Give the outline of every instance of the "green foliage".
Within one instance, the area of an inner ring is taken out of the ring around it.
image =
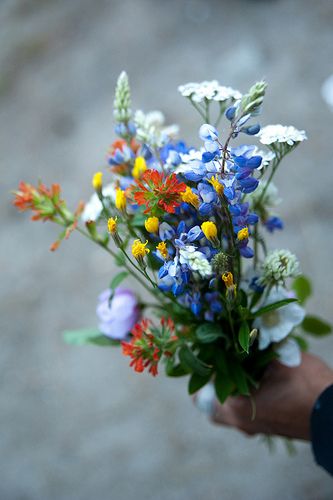
[[[211,366],[205,363],[196,356],[187,346],[183,346],[179,351],[179,359],[184,368],[189,370],[192,372],[202,376],[206,376],[211,374],[212,368]]]
[[[241,324],[238,335],[238,339],[241,346],[246,353],[249,353],[250,332],[250,330],[249,326],[247,322],[243,321]]]
[[[190,373],[190,371],[180,364],[175,365],[172,359],[168,359],[166,363],[166,374],[171,377],[180,377],[186,375]]]
[[[234,388],[234,384],[230,378],[222,372],[218,372],[216,375],[214,383],[216,395],[220,403],[223,404],[230,394],[233,392]]]
[[[122,251],[118,251],[118,252],[115,257],[115,261],[118,266],[124,266],[126,262],[126,258],[123,253]]]
[[[228,365],[230,376],[240,394],[245,395],[249,395],[250,393],[247,378],[246,373],[242,366],[238,364],[236,360],[231,360],[231,361]]]
[[[282,307],[285,305],[290,304],[288,303],[298,302],[298,299],[295,299],[292,298],[288,299],[284,299],[268,305],[263,307],[259,309],[253,313],[253,317],[256,317],[274,310]]]
[[[300,276],[299,276],[293,281],[292,288],[295,292],[298,299],[301,304],[304,304],[307,299],[311,296],[312,292],[312,288],[311,283],[309,279],[303,275],[302,275]]]
[[[301,350],[301,351],[306,352],[308,349],[308,343],[302,336],[298,335],[293,335],[294,340],[297,342]]]
[[[318,337],[324,336],[330,334],[332,330],[331,325],[317,317],[312,315],[307,315],[304,319],[301,325],[302,329],[307,333],[312,335]]]
[[[208,383],[211,377],[210,373],[205,376],[202,376],[196,373],[193,373],[190,378],[189,380],[188,387],[188,391],[190,395],[194,394],[195,393],[201,389],[202,387]]]
[[[68,331],[63,332],[63,336],[64,340],[67,344],[76,345],[82,345],[93,344],[103,346],[113,346],[121,344],[119,341],[111,339],[108,337],[102,334],[96,329],[79,329],[77,330]]]
[[[129,272],[127,271],[121,271],[115,275],[111,281],[110,286],[111,291],[113,292],[121,283],[129,274]]]
[[[198,340],[202,343],[209,343],[213,342],[217,339],[223,335],[222,330],[220,325],[212,323],[207,322],[200,325],[196,330],[196,336]]]

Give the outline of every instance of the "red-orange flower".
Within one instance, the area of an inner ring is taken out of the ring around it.
[[[141,179],[137,180],[133,190],[135,201],[140,205],[144,205],[148,208],[143,213],[149,213],[156,216],[161,215],[165,212],[171,213],[175,213],[175,208],[179,206],[182,200],[180,195],[186,190],[186,185],[178,181],[176,174],[172,173],[173,174],[166,175],[155,170],[147,170],[143,175]]]
[[[131,332],[133,336],[129,342],[122,341],[123,354],[132,358],[130,365],[136,372],[143,372],[147,367],[149,372],[155,377],[158,373],[158,364],[163,354],[167,356],[171,356],[172,345],[178,339],[174,334],[175,329],[174,324],[171,319],[161,318],[161,329],[155,327],[149,320],[145,319],[135,325]]]
[[[20,211],[32,210],[33,213],[32,220],[37,220],[41,219],[45,220],[52,219],[57,211],[57,207],[63,204],[62,200],[60,200],[60,186],[57,184],[53,184],[49,190],[44,184],[40,183],[35,187],[22,181],[21,180],[18,191],[14,191],[15,197],[12,204]]]

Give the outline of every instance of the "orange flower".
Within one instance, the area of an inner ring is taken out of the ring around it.
[[[133,189],[134,198],[138,205],[144,205],[148,207],[143,213],[150,213],[154,216],[162,215],[163,212],[174,213],[176,208],[181,204],[181,195],[186,189],[186,185],[178,181],[176,174],[172,173],[173,174],[166,175],[155,170],[147,170],[140,180],[136,180],[136,184]]]

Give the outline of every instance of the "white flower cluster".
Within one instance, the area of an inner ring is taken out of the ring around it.
[[[179,132],[179,127],[175,124],[164,128],[165,116],[159,111],[153,111],[145,114],[142,110],[137,110],[134,117],[134,122],[137,129],[136,135],[139,140],[154,147],[161,147],[168,140],[177,136]]]
[[[288,250],[281,249],[283,250],[275,250],[269,253],[266,257],[263,264],[263,271],[262,276],[259,280],[264,284],[273,284],[284,283],[286,279],[291,277],[295,277],[300,274],[299,264],[298,260],[295,255]]]
[[[257,134],[262,144],[269,145],[275,143],[285,143],[292,147],[296,143],[301,142],[307,139],[306,134],[304,130],[299,130],[292,126],[285,126],[279,124],[275,125],[269,125],[262,128],[258,134]]]
[[[242,94],[237,90],[230,87],[221,86],[217,80],[211,81],[204,81],[200,83],[192,83],[192,82],[179,86],[178,89],[182,96],[191,98],[194,102],[201,103],[204,99],[217,101],[222,102],[229,100],[229,99],[238,100],[242,98]]]
[[[81,217],[84,222],[95,221],[99,218],[102,212],[103,208],[102,204],[97,194],[95,192],[91,197],[89,201],[86,203]],[[110,197],[113,202],[115,202],[116,191],[115,190],[115,184],[111,183],[102,188],[102,193],[104,197]]]
[[[206,278],[211,276],[213,271],[211,266],[208,260],[207,260],[202,252],[196,250],[196,246],[188,245],[180,249],[180,260],[179,260],[181,264],[186,264],[193,271],[198,273],[202,278]]]

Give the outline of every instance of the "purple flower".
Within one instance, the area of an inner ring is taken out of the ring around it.
[[[131,290],[117,287],[112,298],[110,301],[111,293],[110,289],[106,290],[99,295],[97,308],[96,311],[99,321],[98,327],[101,333],[113,339],[122,340],[126,338],[133,327],[140,320],[140,311],[136,295]]]

